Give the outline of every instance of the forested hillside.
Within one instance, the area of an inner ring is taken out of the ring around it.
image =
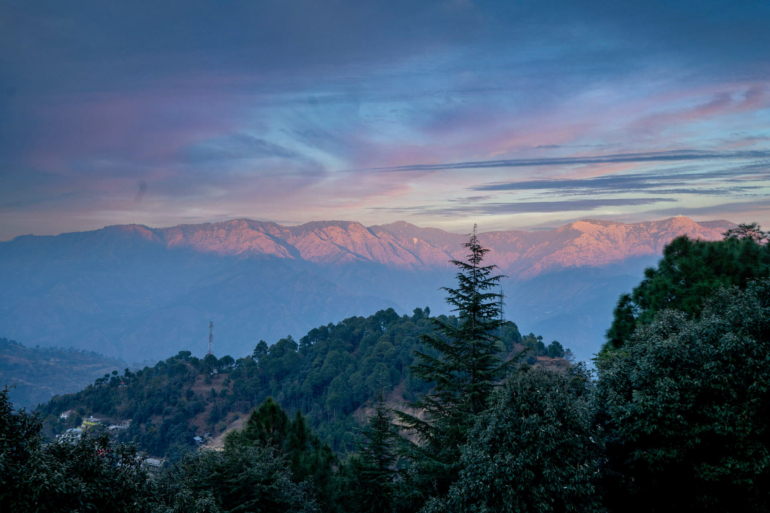
[[[419,336],[433,331],[429,309],[418,309],[410,316],[398,316],[391,308],[367,317],[351,317],[339,323],[315,328],[297,342],[289,336],[269,346],[264,340],[256,344],[253,354],[236,360],[230,356],[197,358],[185,351],[140,371],[106,375],[76,394],[56,397],[38,410],[46,416],[49,433],[54,434],[76,425],[77,419],[60,420],[59,413],[75,409],[80,417],[93,416],[114,421],[131,420],[130,428],[119,433],[119,440],[136,443],[152,455],[176,457],[195,446],[194,437],[209,432],[214,438],[232,424],[239,425],[243,416],[271,395],[290,412],[301,411],[312,428],[338,452],[354,451],[358,427],[353,414],[372,400],[383,389],[391,402],[399,404],[415,399],[429,390],[430,385],[412,376],[408,369],[414,363],[414,350],[425,351]],[[544,362],[564,356],[564,350],[557,341],[547,345],[533,335],[521,336],[515,324],[507,321],[500,331],[505,354],[531,346],[530,361],[539,355]],[[440,316],[440,320],[456,325],[456,317]]]
[[[485,249],[471,236],[468,262],[459,262],[458,287],[443,289],[461,317],[433,317],[422,308],[405,317],[389,310],[312,330],[298,342],[287,337],[270,347],[261,341],[248,358],[193,358],[188,351],[136,373],[106,375],[82,392],[52,401],[40,410],[48,414],[48,429],[63,429],[55,414],[68,407],[80,414],[134,416],[130,427],[116,437],[167,455],[170,463],[150,476],[134,455],[134,445],[119,444],[92,427],[79,439],[45,444],[38,418],[11,413],[6,392],[0,391],[0,447],[13,480],[0,473],[0,496],[22,511],[29,505],[88,504],[91,510],[211,513],[217,511],[365,513],[519,511],[615,513],[767,511],[770,504],[770,399],[770,281],[761,277],[769,234],[742,225],[721,240],[696,249],[685,239],[673,242],[659,267],[651,270],[631,298],[651,310],[633,310],[619,344],[609,344],[596,360],[596,374],[558,358],[564,351],[556,341],[546,346],[534,334],[522,337],[513,323],[501,321],[500,295],[493,292],[500,278],[491,267],[478,266]],[[252,411],[226,438],[221,451],[190,451],[195,427],[222,429],[239,411]],[[735,269],[742,270],[747,280],[723,285]],[[676,310],[649,301],[658,297],[673,298]],[[529,346],[531,359],[517,351]]]
[[[84,388],[104,373],[126,368],[126,364],[119,360],[105,357],[97,353],[72,349],[54,348],[29,348],[16,341],[0,337],[0,386],[15,386],[11,389],[10,397],[15,406],[29,408],[48,401],[57,394],[75,392]]]

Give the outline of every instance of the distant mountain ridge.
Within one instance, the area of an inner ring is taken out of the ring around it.
[[[249,352],[260,338],[272,342],[287,334],[299,335],[318,325],[391,307],[404,314],[428,305],[436,314],[448,311],[438,287],[453,284],[452,259],[463,259],[465,235],[400,222],[368,227],[352,221],[323,221],[288,227],[271,222],[237,219],[225,222],[157,228],[135,225],[118,225],[92,231],[49,236],[22,236],[0,244],[0,284],[6,293],[0,297],[0,323],[6,336],[43,346],[70,346],[132,361],[166,357],[186,348],[198,353],[205,348],[208,320],[214,320],[216,347],[235,356]],[[531,232],[518,230],[480,233],[481,242],[490,249],[487,260],[509,277],[504,287],[510,298],[509,316],[522,327],[563,341],[585,356],[597,348],[616,297],[639,280],[643,267],[654,262],[667,242],[679,235],[714,241],[733,225],[725,221],[698,223],[683,216],[657,221],[632,224],[584,219],[552,230]],[[554,280],[553,273],[568,273]]]
[[[247,219],[236,219],[226,222],[176,226],[167,228],[150,228],[140,225],[115,225],[97,231],[111,232],[164,246],[168,249],[189,249],[202,253],[243,257],[266,256],[307,261],[324,265],[337,265],[355,262],[371,262],[391,267],[417,270],[450,268],[450,259],[463,258],[462,245],[468,236],[431,228],[421,228],[402,221],[368,228],[357,222],[343,221],[312,222],[290,227]],[[552,230],[531,232],[522,230],[485,232],[480,234],[480,241],[491,250],[486,259],[506,272],[525,278],[532,277],[551,269],[587,266],[602,266],[621,261],[627,258],[658,254],[669,241],[680,235],[706,240],[718,240],[733,224],[727,221],[699,223],[685,217],[675,217],[664,220],[631,224],[593,220],[581,220]]]
[[[552,230],[542,231],[497,231],[481,233],[479,237],[483,245],[490,249],[487,261],[495,264],[511,277],[530,278],[551,270],[585,266],[601,267],[631,258],[660,254],[665,245],[677,236],[683,235],[704,240],[720,240],[724,231],[735,225],[727,221],[715,221],[708,224],[700,224],[686,217],[676,217],[660,221],[627,224],[616,222],[589,220],[581,220]],[[433,266],[450,265],[440,257],[445,255],[455,259],[462,258],[464,252],[459,246],[467,237],[431,228],[422,229],[404,222],[398,222],[373,228],[394,235],[403,248],[419,253],[423,262],[431,262]],[[420,247],[427,243],[429,248]]]

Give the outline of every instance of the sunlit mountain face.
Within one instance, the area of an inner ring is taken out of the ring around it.
[[[0,300],[0,322],[8,336],[28,345],[75,347],[130,361],[162,359],[181,350],[205,353],[210,319],[216,323],[216,351],[221,354],[246,355],[261,338],[271,343],[290,334],[297,338],[312,328],[355,315],[368,315],[380,309],[394,308],[399,314],[410,314],[414,308],[428,306],[434,314],[451,313],[440,287],[454,285],[453,259],[464,259],[466,235],[401,223],[366,227],[357,222],[328,221],[289,226],[243,219],[225,222],[154,229],[138,225],[117,225],[94,231],[48,236],[23,236],[0,244],[0,277],[6,292]],[[684,217],[634,224],[584,220],[546,231],[501,231],[480,233],[480,242],[490,249],[486,261],[507,277],[502,283],[507,318],[516,322],[524,333],[532,332],[563,342],[579,356],[587,359],[600,348],[617,297],[637,284],[645,266],[655,264],[665,244],[678,235],[716,241],[733,224],[723,221],[697,223]]]
[[[52,234],[134,223],[155,227],[251,218],[292,226],[320,219],[354,219],[366,226],[385,225],[399,220],[461,233],[476,221],[484,231],[553,228],[585,218],[632,223],[685,215],[697,221],[715,219],[769,224],[770,92],[770,3],[756,1],[584,2],[546,1],[287,2],[118,4],[90,1],[73,4],[50,1],[0,2],[0,241],[24,234]]]

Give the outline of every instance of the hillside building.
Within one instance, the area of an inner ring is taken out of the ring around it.
[[[142,465],[151,472],[157,472],[162,468],[163,460],[160,460],[152,458],[147,458],[142,461]]]
[[[102,423],[102,419],[95,418],[91,415],[88,419],[84,419],[82,422],[81,427],[83,429],[88,429],[96,426],[101,424]]]
[[[66,429],[65,433],[60,434],[55,436],[59,442],[69,442],[79,440],[83,434],[83,430],[79,428]]]
[[[129,420],[125,420],[109,426],[106,428],[108,431],[121,430],[127,429],[130,425],[131,421]]]

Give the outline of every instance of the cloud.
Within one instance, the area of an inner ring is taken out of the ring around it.
[[[691,207],[685,206],[674,208],[658,209],[647,212],[651,215],[659,216],[676,215],[701,216],[707,216],[712,218],[727,214],[743,214],[743,218],[747,220],[753,218],[750,216],[761,216],[766,217],[770,210],[770,202],[765,199],[752,201],[734,202],[696,207]]]
[[[301,157],[299,153],[263,139],[244,134],[234,134],[229,136],[207,140],[188,149],[188,157],[191,163],[195,164],[214,163],[220,164],[226,162],[245,160],[270,158],[297,159]]]
[[[460,198],[453,198],[448,200],[449,202],[456,203],[470,203],[479,202],[491,199],[495,196],[489,195],[480,195],[478,196],[471,196]]]
[[[734,185],[726,187],[725,185],[734,184],[739,180],[741,184],[756,182],[760,183],[770,181],[770,167],[762,162],[726,169],[696,172],[683,172],[679,170],[661,169],[651,173],[640,173],[618,174],[585,178],[567,179],[527,180],[522,181],[489,183],[471,187],[473,191],[489,192],[538,191],[557,191],[562,194],[583,194],[636,192],[662,194],[682,194],[725,195],[741,193],[758,188],[762,185]]]
[[[605,199],[566,200],[558,201],[535,201],[503,203],[499,202],[453,207],[449,208],[445,207],[420,206],[397,208],[374,208],[378,210],[385,210],[393,213],[417,215],[443,216],[447,217],[477,215],[499,215],[537,213],[548,213],[578,211],[590,211],[605,207],[637,206],[663,202],[675,202],[676,200],[669,198],[609,198]]]
[[[597,164],[674,162],[720,160],[737,160],[770,158],[770,151],[757,150],[726,152],[715,152],[691,150],[682,150],[678,151],[636,153],[575,157],[540,158],[528,159],[510,159],[460,162],[441,164],[420,164],[370,169],[370,171],[388,172],[454,170],[524,167],[557,166]]]
[[[705,103],[692,107],[649,115],[636,121],[631,128],[631,133],[659,133],[673,126],[696,123],[717,116],[752,111],[761,110],[768,101],[767,87],[753,86],[737,94],[731,91],[721,91],[715,94]]]

